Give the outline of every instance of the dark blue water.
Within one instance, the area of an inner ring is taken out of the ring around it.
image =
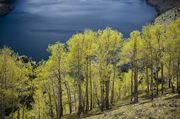
[[[9,46],[21,55],[23,54],[32,57],[37,60],[47,58],[48,54],[46,51],[48,44],[51,44],[57,41],[65,42],[73,34],[81,31],[86,28],[90,28],[94,30],[100,29],[108,26],[121,31],[126,38],[132,30],[136,29],[140,30],[142,26],[149,22],[155,17],[156,13],[155,9],[150,6],[146,4],[145,0],[16,0],[16,8],[11,13],[6,16],[0,18],[0,48],[4,45]]]

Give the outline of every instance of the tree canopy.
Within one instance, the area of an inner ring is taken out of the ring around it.
[[[120,105],[123,101],[127,101],[131,103],[138,103],[140,96],[144,95],[152,100],[157,96],[160,96],[170,92],[175,93],[180,93],[179,64],[180,66],[180,19],[178,19],[167,25],[155,24],[157,25],[148,25],[143,27],[141,32],[136,30],[131,32],[129,38],[125,39],[122,33],[109,27],[101,30],[95,31],[88,29],[81,33],[74,34],[66,43],[56,42],[55,44],[49,45],[47,50],[50,54],[49,58],[38,63],[34,64],[32,60],[26,62],[17,54],[7,47],[0,49],[0,114],[2,119],[8,118],[21,119],[60,119],[64,116],[77,114],[77,117],[97,109],[102,111],[110,109],[115,105]]]

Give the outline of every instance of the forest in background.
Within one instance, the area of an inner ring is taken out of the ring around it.
[[[157,99],[156,97],[161,96],[167,93],[180,93],[179,65],[180,63],[180,18],[167,25],[162,25],[158,24],[154,25],[148,25],[143,27],[142,32],[138,31],[133,31],[128,39],[123,38],[123,34],[118,31],[111,28],[96,31],[86,30],[82,33],[78,33],[74,35],[65,43],[58,42],[48,46],[48,52],[51,54],[48,59],[42,61],[37,64],[32,61],[25,62],[17,53],[13,52],[10,48],[6,47],[0,50],[0,113],[1,119],[59,119],[63,117],[63,115],[78,115],[78,117],[89,112],[99,110],[104,111],[114,107],[113,106],[122,104],[123,100],[127,100],[131,103],[138,103],[140,96],[144,96],[152,101]]]

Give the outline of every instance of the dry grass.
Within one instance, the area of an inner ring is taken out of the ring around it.
[[[119,107],[114,110],[108,111],[106,111],[100,114],[94,116],[90,115],[87,116],[90,116],[85,118],[88,119],[180,119],[180,95],[174,94],[167,94],[167,95],[157,98],[153,101],[148,100],[144,100],[137,104],[132,104],[124,106]]]

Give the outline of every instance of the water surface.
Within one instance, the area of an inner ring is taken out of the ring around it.
[[[74,33],[82,31],[87,28],[95,30],[107,27],[107,26],[112,27],[120,31],[127,37],[131,31],[136,29],[140,30],[142,26],[152,20],[156,14],[156,12],[154,8],[146,4],[145,0],[16,0],[16,8],[11,13],[6,16],[0,18],[0,48],[4,45],[9,46],[21,55],[23,54],[32,57],[37,60],[47,58],[48,54],[46,51],[48,44],[51,44],[57,41],[65,42]]]

